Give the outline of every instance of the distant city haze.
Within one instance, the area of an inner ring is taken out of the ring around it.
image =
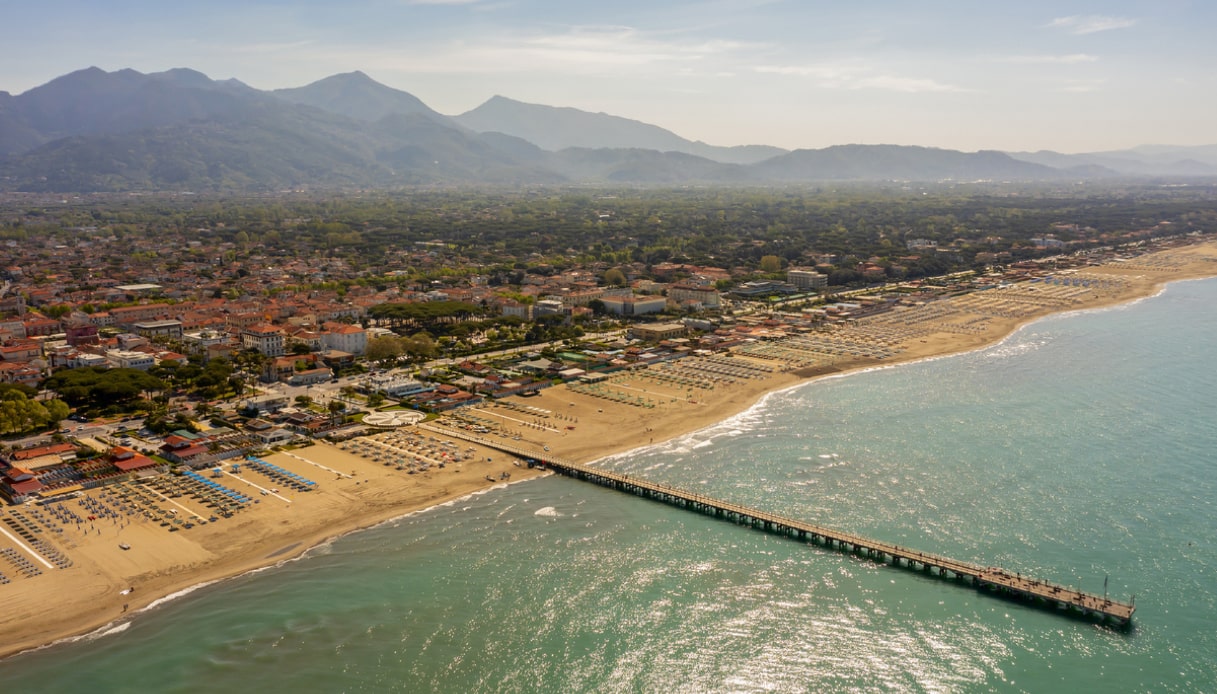
[[[866,3],[848,4],[758,0],[658,3],[627,0],[609,5],[518,0],[420,0],[272,3],[261,0],[178,4],[130,0],[103,3],[54,0],[6,5],[6,59],[0,63],[0,88],[15,95],[92,64],[110,72],[128,67],[146,73],[187,66],[216,79],[235,78],[262,90],[299,87],[332,74],[360,70],[387,86],[409,92],[443,115],[461,115],[497,95],[528,103],[608,113],[656,125],[691,140],[722,146],[758,144],[794,149],[850,144],[913,145],[961,150],[1100,152],[1150,144],[1213,145],[1212,124],[1217,116],[1217,46],[1209,38],[1217,23],[1217,3],[1189,2]]]

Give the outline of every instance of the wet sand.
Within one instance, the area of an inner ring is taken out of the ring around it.
[[[317,483],[315,492],[291,491],[262,473],[247,469],[214,480],[257,501],[232,516],[170,533],[165,515],[149,517],[120,510],[138,505],[118,496],[122,488],[89,491],[94,509],[107,508],[119,517],[100,516],[75,499],[62,504],[85,521],[64,523],[47,508],[30,505],[15,508],[30,528],[72,563],[67,569],[41,565],[18,544],[27,543],[9,523],[0,522],[0,552],[8,547],[40,568],[41,574],[27,578],[2,557],[0,569],[11,581],[0,586],[7,608],[0,618],[0,657],[82,633],[131,616],[154,601],[190,587],[290,559],[334,537],[493,486],[505,472],[514,482],[544,473],[517,466],[504,454],[455,441],[445,447],[436,433],[414,429],[414,434],[437,439],[412,449],[403,439],[412,427],[342,447],[323,443],[267,457],[267,461]],[[867,344],[892,355],[882,359],[848,353],[826,356],[795,340],[767,343],[768,356],[738,352],[730,358],[735,375],[712,375],[681,364],[613,375],[595,388],[568,385],[547,389],[541,395],[484,406],[462,413],[503,430],[509,443],[584,462],[684,435],[745,411],[766,394],[825,375],[973,350],[1001,340],[1023,324],[1052,313],[1109,306],[1152,295],[1166,282],[1217,275],[1217,244],[1207,243],[1160,251],[1125,262],[1058,273],[1076,284],[1021,283],[1005,288],[972,293],[869,318],[816,339],[847,345]],[[193,514],[209,519],[213,511],[187,495],[153,499],[168,518],[197,521]],[[430,469],[413,473],[397,465],[407,459],[430,461]],[[466,460],[451,463],[457,450]]]

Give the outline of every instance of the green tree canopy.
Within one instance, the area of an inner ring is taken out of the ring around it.
[[[760,258],[760,264],[759,266],[762,272],[769,273],[774,273],[779,272],[782,268],[782,259],[775,255],[765,255]]]
[[[625,274],[619,269],[613,268],[606,271],[603,276],[605,284],[618,287],[626,285],[627,280]]]
[[[106,369],[97,366],[63,370],[54,374],[43,383],[44,387],[57,393],[69,404],[75,407],[103,407],[130,403],[146,392],[165,390],[166,383],[142,370],[128,368]]]
[[[62,400],[36,401],[29,398],[21,389],[7,388],[0,391],[0,434],[7,435],[39,430],[55,424],[68,416],[70,409]]]
[[[365,351],[365,357],[371,361],[385,361],[399,358],[404,353],[404,347],[401,339],[394,336],[385,336],[370,340],[367,344]]]

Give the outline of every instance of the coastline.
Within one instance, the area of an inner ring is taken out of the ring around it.
[[[645,416],[631,416],[636,408],[621,407],[608,427],[597,427],[597,433],[614,442],[592,446],[569,442],[552,437],[544,441],[555,454],[585,464],[659,443],[709,427],[749,411],[769,395],[825,379],[845,377],[865,371],[890,368],[923,361],[950,357],[986,349],[1005,340],[1023,328],[1044,318],[1086,311],[1105,310],[1158,296],[1171,283],[1217,277],[1217,240],[1149,253],[1142,257],[1188,254],[1193,257],[1191,262],[1166,272],[1151,274],[1138,267],[1136,271],[1123,271],[1118,264],[1113,263],[1086,269],[1091,272],[1105,272],[1129,280],[1125,289],[1062,308],[1038,311],[1022,317],[996,321],[984,334],[969,336],[941,334],[929,336],[924,340],[913,339],[905,343],[906,351],[883,360],[861,359],[838,362],[832,371],[808,376],[799,376],[793,372],[777,374],[762,381],[749,381],[733,386],[733,395],[707,400],[707,409],[713,410],[712,416],[688,416],[671,418],[687,426],[652,425],[647,435],[631,440],[615,435],[618,430],[644,426]],[[578,411],[588,413],[585,403],[579,402]]]
[[[328,481],[321,477],[322,490],[293,496],[289,505],[264,498],[259,507],[212,525],[174,534],[157,527],[121,528],[122,533],[139,531],[135,549],[155,548],[159,557],[148,563],[133,562],[131,553],[116,551],[117,532],[71,538],[74,567],[3,587],[16,607],[0,620],[0,659],[67,641],[99,638],[122,631],[135,615],[221,581],[298,560],[310,551],[345,535],[490,491],[500,483],[484,479],[508,471],[513,483],[547,474],[514,466],[497,452],[481,450],[459,475],[441,472],[404,479],[402,473],[366,460],[357,460],[337,447],[320,444],[294,451],[332,465],[348,463],[353,475]],[[671,440],[728,420],[759,406],[768,395],[819,380],[979,350],[1001,342],[1025,326],[1046,316],[1114,307],[1158,295],[1169,283],[1217,276],[1217,243],[1211,242],[1150,253],[1189,257],[1167,271],[1157,272],[1111,264],[1085,271],[1121,277],[1123,288],[1066,307],[1040,310],[1025,316],[991,321],[980,334],[933,333],[907,340],[899,354],[883,360],[864,358],[837,361],[831,371],[808,376],[793,368],[647,408],[601,400],[560,386],[526,402],[559,411],[571,426],[520,429],[524,447],[548,447],[554,454],[581,462],[591,462]],[[301,474],[316,471],[280,454],[270,459]],[[119,594],[129,584],[137,589],[127,597]],[[39,605],[58,605],[41,611]]]

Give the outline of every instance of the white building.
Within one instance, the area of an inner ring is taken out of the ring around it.
[[[706,308],[720,308],[720,294],[714,287],[706,287],[683,284],[673,284],[668,289],[668,298],[677,303],[682,304],[687,301],[694,301]]]
[[[280,328],[267,324],[258,324],[244,328],[241,332],[242,343],[244,348],[258,351],[268,356],[276,357],[285,355],[284,336]]]
[[[607,312],[619,315],[642,315],[662,312],[666,307],[667,299],[663,297],[641,296],[607,296],[601,299]]]
[[[321,341],[326,348],[356,355],[361,355],[366,352],[367,342],[367,333],[361,326],[346,324],[327,324],[324,331],[320,333]]]
[[[805,290],[812,289],[821,289],[827,287],[828,276],[817,272],[813,269],[809,268],[792,268],[787,271],[787,282],[799,289]]]
[[[565,308],[561,300],[551,299],[543,299],[536,302],[533,311],[534,316],[553,315],[564,314]]]
[[[420,393],[434,390],[434,385],[418,381],[412,378],[396,375],[381,375],[368,377],[361,382],[362,387],[369,392],[379,392],[394,398],[401,398]]]
[[[215,345],[222,344],[227,341],[228,337],[225,333],[209,330],[204,330],[196,332],[182,334],[182,340],[189,350],[196,353],[202,353],[206,351],[206,348]]]
[[[91,367],[108,367],[111,365],[108,359],[104,356],[86,352],[73,351],[68,356],[65,365],[70,368]]]
[[[121,350],[110,350],[106,352],[106,360],[112,368],[129,368],[143,370],[147,370],[156,364],[153,356],[140,352]]]
[[[181,339],[183,336],[183,327],[181,321],[175,320],[161,320],[157,321],[151,321],[139,322],[132,325],[134,332],[142,336],[150,338],[163,337],[171,339]]]

